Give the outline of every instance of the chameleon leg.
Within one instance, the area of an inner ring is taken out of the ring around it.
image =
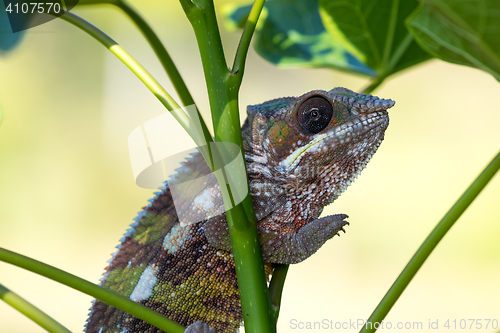
[[[259,230],[263,257],[265,262],[288,264],[292,264],[300,262],[306,259],[314,253],[329,239],[338,234],[339,231],[344,231],[343,227],[350,223],[344,221],[348,216],[343,214],[337,214],[314,220],[302,228],[296,233],[280,233],[263,230]]]
[[[306,259],[314,253],[329,239],[338,234],[339,231],[344,231],[343,227],[349,223],[345,219],[349,217],[344,214],[337,214],[317,219],[311,222],[294,233],[282,233],[259,228],[260,240],[263,258],[264,262],[272,263],[291,264],[300,262]],[[216,248],[231,251],[231,246],[229,238],[229,233],[225,218],[221,216],[210,219],[205,225],[205,235],[211,245]]]

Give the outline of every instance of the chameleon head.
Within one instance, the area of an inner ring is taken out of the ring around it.
[[[354,92],[345,88],[336,88],[330,91],[315,90],[298,97],[288,97],[249,107],[248,111],[252,129],[251,139],[254,143],[252,151],[245,151],[250,170],[258,170],[258,164],[266,163],[268,175],[261,173],[257,178],[272,178],[273,184],[280,184],[281,188],[290,194],[298,193],[311,186],[324,189],[322,206],[338,197],[366,165],[382,141],[389,122],[388,114],[386,110],[394,105],[394,101]]]

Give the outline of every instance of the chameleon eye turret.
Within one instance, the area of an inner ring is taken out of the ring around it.
[[[333,106],[330,101],[321,96],[312,96],[305,100],[299,107],[297,113],[297,121],[307,133],[316,134],[324,130],[329,124],[331,119],[334,112]]]
[[[394,105],[394,101],[354,92],[345,88],[336,88],[330,91],[314,90],[299,97],[286,97],[247,107],[248,117],[242,129],[245,157],[263,257],[268,274],[272,274],[272,263],[292,264],[305,260],[348,224],[345,213],[319,218],[325,206],[335,200],[364,168],[383,140],[389,121],[387,110]],[[213,327],[216,332],[236,332],[242,319],[238,287],[225,213],[214,216],[195,224],[180,225],[170,188],[166,185],[138,215],[112,257],[101,281],[101,285],[145,305],[185,326],[189,333],[207,333],[207,327]],[[99,301],[94,301],[86,327],[86,333],[127,332],[159,332],[153,326]],[[194,194],[180,204],[188,210],[206,209],[216,212],[224,211],[223,204],[216,198],[220,190],[216,183],[209,186],[189,189]],[[211,173],[199,152],[184,163],[175,177],[184,181]]]

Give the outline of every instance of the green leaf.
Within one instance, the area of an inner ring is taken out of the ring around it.
[[[24,34],[23,32],[19,32],[13,33],[10,23],[9,18],[7,14],[5,5],[3,1],[0,1],[0,56],[12,49],[19,43],[21,39]]]
[[[407,24],[418,43],[431,54],[445,61],[477,68],[492,74],[500,82],[500,0],[424,0],[422,5],[409,17]]]
[[[338,40],[342,42],[343,46],[359,60],[376,71],[379,77],[383,77],[424,61],[432,57],[418,46],[409,32],[404,25],[404,20],[418,5],[417,0],[354,0],[350,1],[340,0],[319,0],[321,14],[327,30]]]
[[[222,7],[223,23],[226,29],[231,32],[235,31],[239,29],[243,29],[250,12],[252,5],[251,4],[242,6],[238,3],[229,3]]]
[[[332,37],[325,28],[321,19],[317,0],[272,0],[266,2],[265,6],[260,18],[254,38],[254,48],[265,59],[279,66],[286,67],[327,67],[372,76],[376,74],[374,70],[360,61],[343,47],[342,43]],[[234,30],[243,26],[251,6],[243,6],[239,7],[231,4],[223,9],[225,26],[229,30]]]

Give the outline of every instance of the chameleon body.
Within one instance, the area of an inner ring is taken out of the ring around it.
[[[336,88],[330,91],[314,90],[299,97],[280,98],[247,108],[248,117],[242,129],[245,158],[256,216],[262,251],[267,273],[272,274],[272,263],[297,263],[309,257],[346,225],[347,216],[342,214],[318,218],[325,206],[335,200],[364,168],[382,141],[389,121],[387,109],[394,105],[394,101],[354,92],[344,88]],[[185,332],[205,332],[208,326],[219,332],[236,332],[242,320],[238,288],[225,214],[210,217],[201,222],[185,226],[179,224],[170,189],[166,185],[137,216],[109,263],[101,282],[102,286],[111,289],[155,310],[181,324],[189,327]],[[86,327],[86,332],[160,332],[155,327],[99,301],[94,301]],[[217,211],[222,204],[216,182],[191,191],[200,192],[193,201],[185,204],[193,211]],[[175,177],[179,180],[193,179],[210,171],[199,153],[184,163]]]

